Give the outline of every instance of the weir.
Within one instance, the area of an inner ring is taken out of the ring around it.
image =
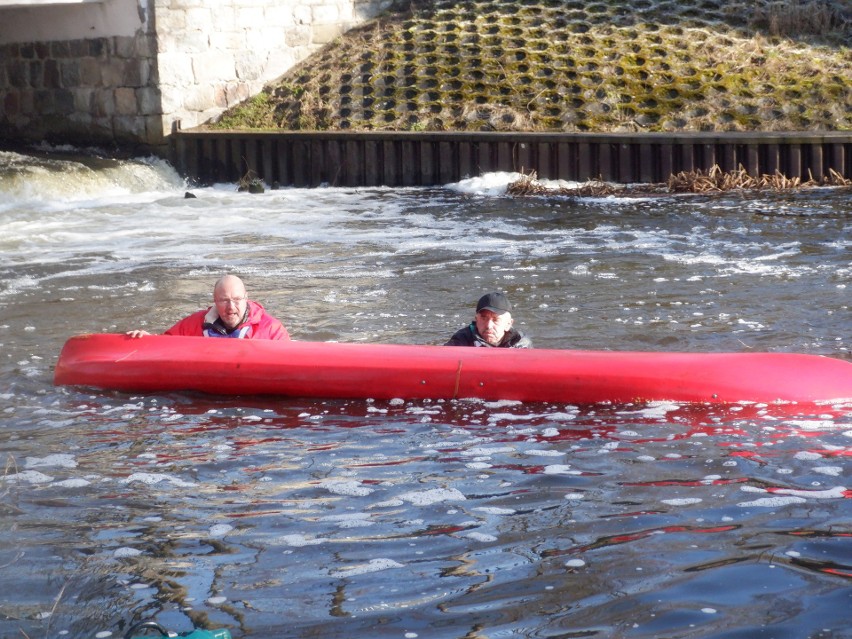
[[[306,187],[323,185],[340,186],[434,186],[494,171],[535,172],[539,178],[579,181],[598,179],[622,183],[661,183],[680,171],[708,170],[716,165],[726,172],[744,168],[752,176],[783,174],[788,178],[819,179],[835,173],[847,179],[852,178],[852,134],[841,132],[779,134],[757,133],[611,134],[396,132],[272,132],[184,131],[177,129],[171,136],[171,160],[182,174],[200,185],[257,178],[271,185]]]
[[[403,131],[216,131],[198,129],[249,98],[346,31],[401,3],[394,0],[283,0],[274,3],[249,0],[224,0],[214,6],[187,0],[0,0],[0,133],[7,142],[42,142],[125,147],[167,155],[182,174],[198,184],[258,178],[270,185],[293,186],[432,186],[494,171],[535,172],[540,179],[603,180],[624,183],[660,183],[677,173],[719,167],[725,171],[746,170],[751,176],[778,175],[805,180],[836,176],[852,179],[852,131],[698,133],[571,133]],[[436,34],[424,35],[426,23],[411,23],[405,32],[410,40],[415,32],[430,46],[437,46]],[[454,30],[471,6],[446,23]],[[603,108],[608,97],[590,99],[590,107]]]

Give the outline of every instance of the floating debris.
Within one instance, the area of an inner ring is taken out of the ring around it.
[[[721,192],[735,190],[785,190],[821,186],[851,186],[852,181],[845,178],[831,168],[829,176],[816,179],[811,175],[804,183],[799,177],[790,178],[777,171],[773,175],[765,174],[758,177],[751,176],[741,164],[737,170],[724,172],[717,164],[705,172],[699,170],[679,173],[670,177],[667,183],[669,191],[675,193],[696,193]]]
[[[852,180],[845,178],[835,170],[829,168],[829,175],[818,179],[811,176],[805,181],[798,177],[790,178],[777,171],[773,175],[751,176],[742,165],[737,170],[725,172],[717,164],[706,171],[698,170],[671,175],[666,183],[659,183],[623,185],[607,182],[601,178],[588,180],[577,186],[551,187],[539,181],[536,172],[522,173],[520,177],[508,185],[506,194],[516,196],[541,195],[555,195],[581,197],[605,197],[609,196],[640,197],[676,193],[703,193],[726,192],[736,190],[789,190],[816,187],[852,187]]]
[[[247,192],[253,194],[265,193],[265,189],[263,181],[257,175],[253,170],[249,170],[238,182],[238,192]]]
[[[508,185],[507,190],[507,195],[547,195],[557,193],[561,195],[571,195],[583,197],[604,197],[613,195],[623,190],[623,187],[605,182],[600,179],[590,180],[576,187],[561,187],[555,189],[539,182],[535,170],[527,174],[522,174],[520,178]]]

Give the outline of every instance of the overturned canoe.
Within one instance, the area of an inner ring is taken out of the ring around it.
[[[72,337],[65,343],[55,369],[55,384],[137,392],[196,391],[223,395],[272,395],[321,398],[430,399],[474,398],[575,403],[671,401],[711,403],[756,402],[824,402],[852,399],[852,363],[830,357],[785,353],[680,353],[497,349],[404,345],[356,344],[153,336],[134,339],[118,334],[91,334]]]

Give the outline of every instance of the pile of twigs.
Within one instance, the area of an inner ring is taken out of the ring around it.
[[[829,175],[818,180],[811,176],[805,181],[798,177],[790,178],[778,172],[772,175],[765,174],[758,177],[751,176],[741,165],[737,170],[725,172],[717,164],[706,172],[699,170],[679,173],[671,176],[665,184],[619,185],[605,182],[601,179],[590,180],[576,187],[551,188],[538,181],[536,172],[522,173],[520,177],[508,186],[506,194],[516,196],[541,195],[554,195],[588,197],[604,197],[612,195],[627,196],[640,196],[659,195],[664,192],[673,193],[708,193],[738,190],[787,190],[819,186],[846,187],[852,186],[852,180],[845,178],[833,169],[829,169]]]
[[[607,183],[601,180],[590,180],[576,187],[564,187],[554,188],[548,187],[539,182],[535,170],[527,174],[523,174],[507,187],[507,194],[516,196],[533,195],[560,195],[590,197],[604,197],[623,191],[616,185]]]
[[[700,170],[680,173],[671,176],[667,182],[667,186],[670,192],[677,193],[697,193],[720,192],[735,190],[786,190],[806,187],[825,186],[852,186],[852,180],[848,180],[832,169],[829,170],[830,175],[819,180],[814,179],[812,175],[804,182],[798,177],[790,178],[777,171],[773,175],[766,174],[756,177],[750,175],[742,165],[737,170],[725,172],[717,165],[705,172]]]

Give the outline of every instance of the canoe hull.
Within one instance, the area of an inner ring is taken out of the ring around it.
[[[423,399],[471,398],[576,403],[671,401],[711,403],[754,402],[822,402],[852,398],[852,363],[815,355],[780,353],[724,353],[702,354],[556,350],[491,349],[431,346],[260,341],[163,336],[148,336],[138,339],[116,334],[91,334],[72,337],[65,343],[55,369],[54,383],[133,392],[197,391],[221,395],[269,395],[324,398]]]

